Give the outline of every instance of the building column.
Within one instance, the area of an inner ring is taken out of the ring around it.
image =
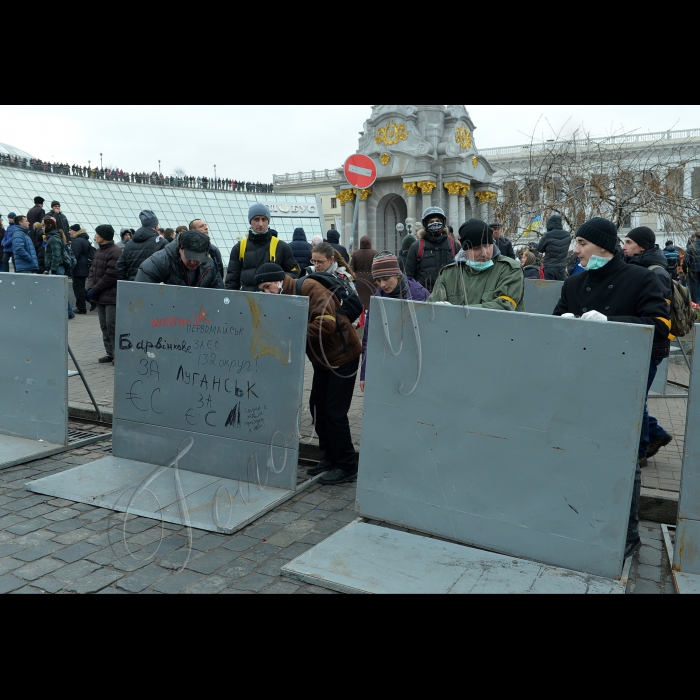
[[[357,241],[354,241],[353,250],[359,250],[360,247],[359,242],[361,238],[368,235],[368,230],[367,209],[368,211],[367,201],[372,193],[372,189],[370,187],[369,189],[365,189],[360,192],[359,210],[358,229]]]
[[[459,228],[466,222],[466,198],[471,188],[470,184],[462,183],[460,184],[459,201]]]
[[[460,225],[459,220],[459,200],[463,185],[459,181],[445,182],[443,187],[448,191],[449,197],[449,208],[447,224],[457,233]]]
[[[437,183],[433,181],[422,181],[417,183],[422,192],[422,200],[423,212],[428,208],[432,207],[432,194],[436,187],[437,187]]]
[[[482,190],[475,193],[476,199],[478,203],[478,215],[481,220],[489,223],[487,220],[489,216],[489,206],[494,203],[498,196],[496,192],[488,190]]]
[[[403,186],[407,193],[407,204],[408,218],[416,220],[417,216],[416,208],[417,202],[418,184],[414,182],[409,183],[404,183]]]
[[[354,209],[355,193],[354,189],[341,189],[338,195],[341,205],[343,214],[342,219],[342,231],[340,232],[342,244],[347,247],[349,240],[352,235],[352,229],[354,218]]]

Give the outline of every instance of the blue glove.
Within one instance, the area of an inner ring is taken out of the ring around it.
[[[92,288],[87,291],[87,299],[91,301],[93,301],[94,295],[95,297],[94,291]]]

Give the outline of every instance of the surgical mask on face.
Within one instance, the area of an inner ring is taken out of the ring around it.
[[[283,290],[283,282],[279,281],[281,282],[278,282],[278,288],[280,291]]]
[[[482,272],[487,270],[494,266],[493,260],[486,262],[480,262],[472,261],[467,259],[465,261],[467,265],[472,269],[477,272]]]
[[[592,256],[589,261],[585,269],[588,271],[594,271],[600,269],[604,267],[609,263],[612,258],[604,258],[597,256]]]
[[[433,222],[428,225],[428,232],[432,234],[436,234],[441,232],[443,230],[444,226],[445,225],[440,222]]]

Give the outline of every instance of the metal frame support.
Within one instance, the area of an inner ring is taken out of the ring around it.
[[[94,407],[97,413],[99,423],[103,423],[103,415],[97,403],[77,360],[69,344],[68,345],[68,351],[72,361],[73,362]]]

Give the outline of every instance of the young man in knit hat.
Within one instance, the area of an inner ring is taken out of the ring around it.
[[[462,225],[459,232],[459,237],[464,253],[460,260],[445,268],[437,279],[429,301],[480,308],[507,311],[524,311],[524,276],[520,263],[504,255],[497,255],[494,259],[494,249],[495,241],[493,231],[484,221],[473,219]]]
[[[334,294],[317,281],[305,277],[301,289],[301,294],[309,298],[309,311],[307,335],[307,355],[313,366],[314,372],[310,403],[310,407],[321,451],[326,454],[318,467],[307,471],[313,476],[326,472],[319,482],[329,485],[355,481],[357,477],[357,459],[352,439],[348,416],[354,390],[362,350],[357,333],[347,317],[343,314]],[[277,264],[268,263],[262,265],[256,272],[254,280],[258,290],[268,294],[298,295],[297,280],[290,276]]]
[[[279,265],[283,271],[298,278],[300,270],[291,248],[287,243],[272,235],[270,227],[270,210],[265,204],[256,204],[250,207],[248,215],[250,230],[246,239],[235,245],[231,253],[225,283],[226,289],[248,292],[257,292],[258,288],[255,282],[256,271],[263,264],[273,262]]]
[[[640,266],[625,264],[621,254],[616,251],[618,243],[618,229],[612,222],[601,218],[595,218],[580,227],[576,235],[577,244],[575,251],[586,271],[567,280],[564,284],[561,298],[553,315],[590,321],[636,324],[654,327],[655,331],[647,389],[651,388],[658,364],[669,355],[670,309],[654,273]],[[641,462],[638,462],[627,537],[626,556],[630,556],[639,547],[638,514],[641,485]]]
[[[672,278],[668,271],[666,257],[657,244],[655,234],[649,227],[639,227],[634,229],[627,235],[622,249],[628,263],[647,269],[654,273],[660,286],[665,299],[670,309],[674,294]],[[659,425],[657,419],[649,415],[645,405],[643,430],[639,453],[640,465],[645,468],[648,459],[653,457],[663,448],[667,446],[672,442],[673,436]],[[650,370],[651,382],[655,377],[661,360],[652,359]],[[670,353],[670,340],[667,340],[668,346]]]

